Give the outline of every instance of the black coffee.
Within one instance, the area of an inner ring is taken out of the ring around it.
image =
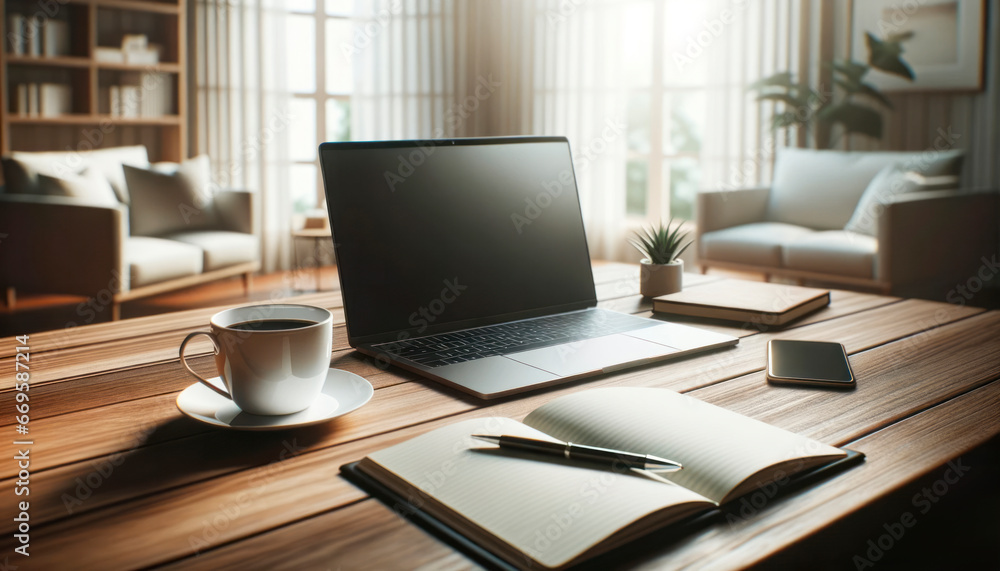
[[[280,318],[276,319],[252,320],[230,325],[228,328],[246,331],[279,331],[296,329],[316,324],[316,322],[308,320]]]

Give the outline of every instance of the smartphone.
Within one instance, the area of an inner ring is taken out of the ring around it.
[[[775,340],[767,342],[767,367],[766,376],[768,381],[777,384],[800,384],[830,387],[851,388],[857,386],[844,345],[834,342],[790,340]]]

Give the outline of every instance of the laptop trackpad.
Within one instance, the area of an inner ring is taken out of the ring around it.
[[[487,358],[439,367],[432,370],[433,375],[450,383],[458,385],[482,398],[498,397],[528,387],[545,384],[558,380],[560,376],[498,356],[492,356]]]
[[[616,334],[555,346],[506,355],[510,359],[565,377],[594,372],[600,372],[618,365],[651,359],[678,352],[678,350],[667,346],[621,334]]]

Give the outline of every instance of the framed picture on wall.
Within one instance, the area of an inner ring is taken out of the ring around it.
[[[984,32],[985,24],[985,0],[855,0],[853,4],[851,40],[853,59],[867,62],[868,52],[865,35],[869,33],[882,40],[894,35],[910,32],[913,36],[902,43],[903,49],[902,57],[913,69],[915,80],[911,81],[873,69],[865,78],[882,91],[981,90],[983,85]]]

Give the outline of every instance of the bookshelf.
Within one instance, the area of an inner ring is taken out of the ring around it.
[[[4,41],[0,56],[0,152],[71,150],[142,144],[147,147],[151,161],[180,161],[188,157],[187,134],[186,3],[182,0],[64,0],[48,3],[20,0],[7,0],[2,7]],[[158,46],[160,53],[157,64],[110,62],[98,56],[99,48],[120,48],[124,36],[137,34],[147,36],[149,44]],[[22,100],[31,101],[24,86],[31,84],[69,86],[70,104],[53,113],[51,107],[43,115],[44,97],[39,109],[26,111]],[[112,107],[112,88],[123,84],[136,85],[143,98],[156,91],[156,109],[138,112],[132,107],[125,117],[121,112],[123,97],[117,97],[116,106]],[[59,21],[50,30],[65,30],[69,37],[60,39],[61,34],[42,31],[46,19]],[[10,31],[15,28],[25,30],[18,54]],[[16,26],[17,15],[37,25]],[[41,47],[31,45],[33,33],[40,34]],[[46,42],[54,42],[60,46],[46,55]]]

